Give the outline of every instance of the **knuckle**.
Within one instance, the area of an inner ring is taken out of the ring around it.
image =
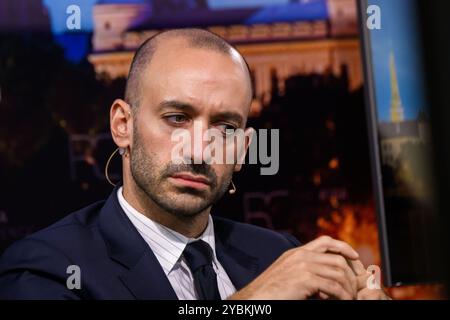
[[[327,235],[322,235],[324,236],[320,236],[319,239],[325,242],[328,242],[332,240],[332,239],[331,237]]]
[[[336,264],[342,268],[345,268],[347,266],[347,262],[345,258],[344,257],[340,255],[336,255],[335,261],[336,259]]]

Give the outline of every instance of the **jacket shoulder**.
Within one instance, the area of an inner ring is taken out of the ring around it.
[[[76,247],[81,247],[85,244],[88,245],[95,233],[98,226],[99,213],[105,201],[100,201],[72,213],[51,225],[28,236],[23,239],[16,242],[10,249],[15,250],[22,245],[40,243],[49,245],[64,252],[73,250]]]
[[[280,232],[246,223],[238,222],[220,217],[214,217],[215,230],[223,237],[234,244],[238,243],[240,247],[246,244],[249,246],[255,246],[259,247],[266,246],[266,248],[278,248],[287,250],[296,247],[300,245],[300,242],[293,236],[286,232]]]
[[[77,299],[79,298],[66,287],[67,271],[68,266],[74,264],[65,253],[45,242],[41,240],[29,237],[13,244],[4,252],[0,260],[0,299],[44,299],[47,297],[50,299]]]
[[[28,236],[14,243],[4,251],[0,258],[0,296],[9,299],[45,298],[47,293],[50,298],[78,298],[75,294],[66,288],[67,268],[75,263],[76,257],[92,245],[98,237],[96,230],[98,226],[98,216],[104,202],[100,201],[70,214],[52,225]]]

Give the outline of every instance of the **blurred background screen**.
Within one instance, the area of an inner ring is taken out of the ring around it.
[[[418,1],[408,0],[387,1],[383,0],[368,0],[363,7],[365,12],[369,5],[376,5],[382,12],[383,25],[381,30],[364,28],[364,37],[367,79],[369,125],[371,130],[371,148],[376,197],[385,281],[389,286],[441,280],[438,245],[440,237],[437,203],[436,176],[430,116],[430,102],[428,97],[422,33]]]
[[[115,147],[109,131],[109,109],[114,99],[123,97],[125,81],[135,49],[146,39],[161,30],[174,27],[202,27],[215,32],[237,47],[249,64],[253,81],[254,93],[248,125],[258,129],[280,129],[280,160],[278,174],[270,176],[260,176],[260,165],[247,164],[234,179],[238,192],[234,195],[227,194],[213,209],[213,214],[291,233],[304,243],[324,234],[346,241],[356,249],[365,265],[380,265],[382,271],[396,261],[391,255],[406,244],[420,243],[423,234],[418,225],[414,231],[409,223],[398,226],[396,238],[390,238],[390,227],[409,218],[422,219],[427,209],[428,192],[423,170],[413,170],[421,176],[409,176],[408,169],[402,174],[407,179],[425,179],[410,190],[406,180],[398,192],[412,191],[422,206],[419,214],[409,215],[400,209],[397,213],[401,220],[389,220],[398,206],[413,205],[408,198],[386,205],[382,215],[377,218],[380,191],[373,189],[371,153],[374,145],[384,143],[369,138],[368,133],[374,131],[373,122],[367,122],[364,73],[379,69],[371,88],[379,100],[368,109],[377,111],[377,128],[386,127],[385,133],[394,139],[397,125],[414,134],[407,141],[421,141],[422,119],[426,119],[426,103],[419,83],[410,78],[406,84],[404,72],[419,73],[419,68],[409,71],[407,62],[418,57],[404,56],[402,34],[395,37],[391,50],[386,42],[380,55],[371,54],[372,58],[364,69],[359,18],[366,19],[366,15],[360,15],[355,0],[50,0],[0,0],[0,252],[13,242],[60,219],[71,212],[108,196],[112,189],[104,177],[105,163]],[[418,286],[405,286],[428,278],[400,264],[398,270],[389,269],[390,283],[401,282],[402,286],[389,289],[394,299],[441,298],[443,287],[429,283]],[[410,153],[421,153],[429,144],[404,143],[408,146],[392,154],[384,153],[379,156],[398,157],[400,152],[408,165],[422,167],[422,163],[408,163]],[[120,160],[116,157],[111,165],[111,177],[116,181],[120,179]],[[398,123],[391,124],[390,101],[394,101],[395,118]],[[383,180],[382,196],[386,195],[387,180]],[[390,263],[382,265],[382,256],[391,258]],[[406,263],[413,261],[405,250]],[[388,140],[386,148],[397,144]],[[378,41],[389,41],[384,35]],[[390,94],[390,88],[394,88],[394,98]]]

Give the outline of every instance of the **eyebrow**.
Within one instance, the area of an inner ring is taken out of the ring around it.
[[[166,109],[175,109],[186,112],[195,114],[197,111],[195,106],[189,103],[179,101],[175,100],[164,100],[159,105],[159,110],[162,111]],[[225,111],[223,112],[219,112],[214,114],[211,118],[214,120],[218,120],[220,119],[234,121],[240,126],[243,124],[243,117],[239,114],[235,112],[229,111]]]
[[[166,101],[162,101],[159,105],[159,110],[172,109],[176,109],[188,112],[195,112],[196,110],[196,108],[192,105],[191,104],[175,100],[164,100]]]

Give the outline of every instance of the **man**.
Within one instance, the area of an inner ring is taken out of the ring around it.
[[[225,134],[229,130],[244,129],[252,96],[251,82],[248,67],[239,53],[221,38],[207,31],[196,29],[165,31],[145,42],[136,52],[127,82],[125,100],[115,100],[109,113],[112,136],[122,155],[123,169],[123,184],[115,188],[106,202],[99,202],[71,214],[57,223],[12,245],[4,254],[0,263],[0,298],[13,299],[270,299],[304,299],[313,297],[345,299],[386,297],[382,291],[365,288],[368,275],[358,260],[358,254],[347,244],[325,236],[300,247],[293,237],[257,227],[210,216],[211,207],[230,187],[233,172],[241,170],[241,164],[206,164],[203,151],[205,145],[193,145],[190,164],[172,162],[173,142],[171,138],[174,131],[181,128],[191,132],[196,122],[202,124],[204,129],[213,128]]]

